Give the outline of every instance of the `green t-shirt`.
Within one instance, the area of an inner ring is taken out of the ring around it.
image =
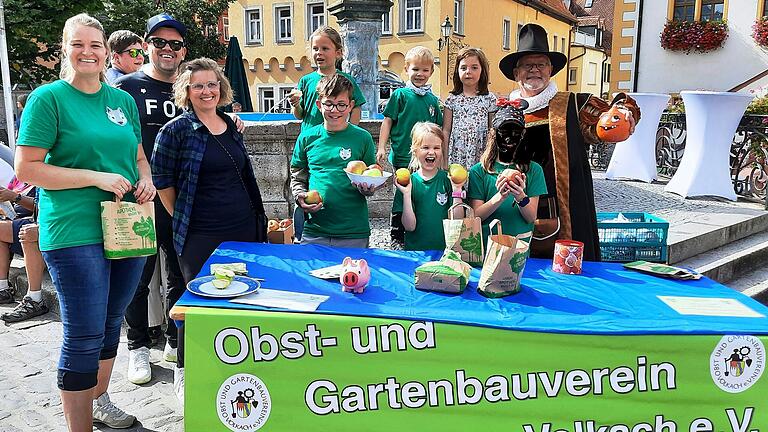
[[[452,186],[447,171],[439,170],[434,177],[425,181],[418,172],[412,173],[411,177],[412,185],[411,198],[416,219],[416,228],[413,232],[405,231],[405,250],[445,250],[445,240],[442,220],[447,218],[448,211],[452,204]],[[398,194],[395,198],[398,208],[402,208],[403,194]]]
[[[120,174],[134,185],[138,180],[137,153],[142,138],[137,107],[132,97],[124,91],[109,86],[103,83],[99,91],[92,94],[83,93],[65,81],[59,80],[38,88],[30,94],[25,108],[17,145],[43,148],[48,150],[44,163],[56,166]],[[69,247],[103,243],[100,214],[100,202],[114,200],[114,194],[92,187],[57,190],[39,188],[39,203],[40,249],[46,251]],[[126,199],[134,200],[130,194]]]
[[[324,120],[322,114],[315,104],[318,96],[316,89],[317,85],[323,76],[319,72],[315,71],[301,77],[297,85],[298,89],[302,92],[302,97],[300,102],[303,114],[301,126],[301,132],[317,125],[322,124]],[[353,85],[353,91],[354,107],[365,105],[366,100],[361,90],[352,76],[341,71],[336,72],[345,77],[351,81]]]
[[[482,221],[483,239],[487,239],[489,234],[489,223],[495,219],[500,220],[504,234],[516,235],[533,230],[533,223],[527,223],[520,213],[514,198],[510,195],[491,215]],[[469,184],[467,192],[467,200],[478,199],[486,202],[492,198],[498,191],[495,185],[497,177],[504,169],[517,167],[513,164],[507,165],[497,162],[493,165],[495,173],[489,173],[485,171],[480,163],[475,164],[469,171]],[[525,191],[527,196],[534,197],[547,194],[546,184],[541,166],[535,162],[531,162],[529,170],[526,174],[526,186]]]
[[[309,190],[317,190],[323,199],[323,208],[315,213],[309,214],[304,226],[304,233],[312,236],[355,239],[370,237],[367,200],[350,181],[344,169],[350,161],[361,160],[370,165],[376,162],[376,150],[370,133],[360,127],[350,124],[341,132],[328,132],[322,124],[302,132],[298,138],[290,165],[297,168],[307,168],[309,173]]]
[[[414,125],[418,122],[431,122],[442,126],[443,118],[439,99],[433,94],[429,92],[423,96],[417,94],[410,88],[399,88],[393,92],[383,113],[385,117],[392,119],[392,128],[390,133],[391,147],[389,158],[395,169],[408,166],[411,158],[411,132]]]

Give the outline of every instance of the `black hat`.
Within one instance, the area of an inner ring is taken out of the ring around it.
[[[497,130],[504,124],[508,122],[515,124],[521,128],[525,128],[524,110],[528,108],[529,104],[523,99],[510,100],[503,98],[499,98],[496,104],[498,108],[497,112],[495,113],[492,126]]]
[[[555,75],[564,68],[567,62],[567,56],[562,53],[554,51],[549,51],[548,44],[548,38],[546,30],[542,27],[536,24],[526,24],[521,29],[519,33],[518,51],[504,57],[499,64],[499,68],[506,77],[511,80],[515,80],[513,70],[517,65],[518,60],[522,57],[527,55],[538,54],[545,55],[549,58],[552,65],[552,71],[551,76]]]
[[[166,13],[162,13],[149,18],[147,24],[145,38],[161,27],[169,27],[177,30],[182,37],[185,37],[187,30],[185,25],[175,19],[170,15]]]

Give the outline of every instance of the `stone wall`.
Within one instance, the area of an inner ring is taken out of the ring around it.
[[[249,122],[244,133],[245,144],[250,156],[263,199],[267,216],[285,218],[292,214],[295,205],[292,198],[289,181],[290,172],[289,166],[295,142],[300,130],[300,121],[289,121],[287,122]],[[388,217],[391,209],[391,202],[394,191],[390,181],[387,186],[376,193],[373,197],[369,198],[370,217]],[[381,121],[362,121],[360,125],[371,133],[375,143],[377,143]],[[391,172],[391,167],[384,169]]]

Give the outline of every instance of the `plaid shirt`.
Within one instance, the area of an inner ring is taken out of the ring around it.
[[[210,134],[208,130],[197,117],[193,110],[189,110],[169,122],[161,128],[157,136],[151,160],[151,168],[155,187],[160,190],[174,186],[176,193],[176,200],[173,215],[173,235],[174,245],[177,255],[182,253],[189,226],[198,180],[198,175]],[[264,239],[266,236],[266,218],[258,186],[252,169],[247,169],[242,174],[257,218],[256,223],[264,226]],[[225,114],[218,113],[226,121],[235,141],[247,156],[242,135],[237,132],[233,120]],[[257,231],[261,234],[261,226]]]

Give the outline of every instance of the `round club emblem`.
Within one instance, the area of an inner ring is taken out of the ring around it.
[[[761,340],[757,337],[746,335],[727,335],[722,337],[710,356],[710,368],[711,376],[716,385],[726,392],[733,393],[739,393],[748,389],[758,381],[764,371],[765,361],[765,349]]]
[[[256,376],[250,374],[241,373],[232,376],[225,380],[219,388],[217,400],[217,411],[221,422],[231,430],[239,432],[246,431],[255,431],[261,428],[267,421],[271,410],[271,401],[269,392],[265,384]]]

